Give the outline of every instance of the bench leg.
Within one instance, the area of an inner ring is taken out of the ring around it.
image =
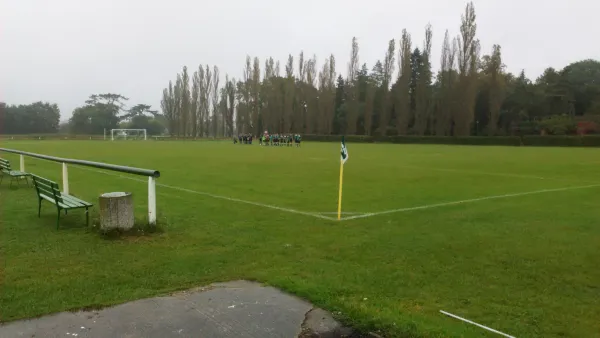
[[[89,212],[88,208],[85,209],[86,217],[86,227],[89,227]]]
[[[2,183],[4,176],[5,175],[1,175],[0,178],[0,185]]]
[[[57,219],[57,231],[59,227],[60,216],[61,212],[60,211],[60,207],[58,210],[57,216],[58,214]]]
[[[41,216],[41,204],[42,200],[40,197],[39,201],[38,212],[38,218],[42,217]]]

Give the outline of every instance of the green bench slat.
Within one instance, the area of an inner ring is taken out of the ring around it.
[[[17,177],[29,176],[29,174],[25,172],[17,171],[10,171],[9,170],[8,175],[12,176]]]
[[[16,170],[12,170],[11,166],[9,161],[4,159],[0,159],[0,171],[4,174],[6,174],[13,177],[19,177],[30,176],[30,174],[28,173]]]
[[[92,204],[71,195],[61,193],[59,186],[57,183],[35,175],[31,175],[37,194],[39,197],[39,204],[38,217],[40,214],[42,205],[40,201],[45,200],[56,205],[58,210],[57,221],[57,230],[59,225],[61,210],[67,210],[85,208],[86,216],[86,224],[89,224],[89,217],[88,208],[93,206]]]
[[[88,207],[93,205],[76,197],[69,195],[61,194],[62,200],[63,198],[63,203],[66,204],[71,205],[72,208],[75,208]]]
[[[50,186],[44,183],[37,181],[34,177],[34,183],[39,191],[44,193],[48,195],[50,197],[54,198],[54,192],[58,190],[57,187]]]
[[[58,189],[58,185],[57,183],[47,179],[34,175],[31,176],[35,179],[33,180],[36,181],[45,185],[51,187]]]
[[[93,204],[80,199],[74,196],[61,193],[57,183],[32,174],[33,180],[35,185],[38,190],[38,195],[42,198],[54,204],[58,204],[61,209],[69,209],[84,208],[93,206]]]

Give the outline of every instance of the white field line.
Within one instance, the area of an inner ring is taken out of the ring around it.
[[[527,179],[546,180],[557,181],[570,182],[589,183],[600,184],[600,182],[592,181],[573,180],[561,178],[545,177],[532,175],[528,175],[505,173],[488,172],[480,171],[463,170],[457,169],[443,168],[425,167],[405,165],[398,166],[399,167],[411,169],[428,170],[434,171],[449,172],[463,174],[468,174],[490,176],[517,178]]]
[[[342,211],[341,214],[354,215],[362,214],[366,214],[366,212],[348,212]],[[336,211],[332,212],[313,212],[316,214],[321,214],[325,215],[328,214],[332,214],[337,215],[338,212]]]
[[[595,185],[580,186],[550,189],[546,189],[526,192],[489,196],[485,197],[461,200],[456,201],[433,204],[411,207],[395,209],[361,215],[347,217],[340,219],[344,221],[375,216],[394,213],[404,212],[434,208],[446,206],[470,203],[488,200],[497,199],[516,197],[529,195],[564,191],[600,187],[600,184],[593,184]]]
[[[515,338],[515,337],[504,333],[493,329],[488,327],[469,320],[458,316],[447,312],[442,310],[440,310],[441,313],[448,316],[458,319],[465,322],[479,327],[494,333],[510,338]]]
[[[158,183],[155,185],[171,189],[190,193],[229,201],[252,205],[260,207],[272,209],[285,212],[309,216],[332,221],[336,220],[336,218],[326,216],[314,213],[306,212],[301,211],[289,208],[280,207],[272,205],[255,202],[224,196],[193,190],[185,188]],[[146,180],[133,177],[130,177],[105,171],[87,168],[86,167],[76,166],[80,169],[104,174],[126,179],[142,182],[147,182]]]

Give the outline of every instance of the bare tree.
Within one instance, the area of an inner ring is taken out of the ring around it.
[[[183,87],[181,74],[177,74],[176,84],[174,90],[174,105],[175,109],[174,113],[175,119],[175,132],[179,137],[182,133],[180,121],[181,121],[181,113],[182,91],[182,87]]]
[[[189,118],[190,114],[190,100],[189,77],[186,65],[183,68],[181,80],[182,81],[181,94],[181,99],[180,106],[181,104],[180,119],[180,129],[183,136],[187,136],[188,134],[187,122]]]
[[[295,90],[294,67],[293,57],[290,53],[285,67],[286,71],[284,102],[284,115],[281,123],[283,130],[280,132],[290,132],[292,129],[294,109]]]
[[[251,89],[252,105],[252,118],[253,126],[252,133],[255,135],[260,135],[260,128],[259,124],[260,118],[260,63],[258,57],[254,58],[252,73]]]
[[[303,118],[301,121],[302,124],[301,133],[314,133],[316,121],[316,114],[318,109],[316,99],[317,96],[316,89],[317,71],[316,66],[316,56],[313,56],[313,58],[306,60],[304,69],[305,75],[305,81],[302,85],[304,92],[304,100],[305,106]]]
[[[457,47],[456,38],[450,44],[449,32],[446,31],[442,48],[441,63],[441,68],[438,77],[438,91],[436,95],[435,124],[435,134],[439,136],[444,136],[451,135],[452,131],[452,118],[457,107],[457,100],[454,96],[457,90],[456,86],[457,74],[455,67],[456,61]]]
[[[367,77],[366,91],[365,96],[365,124],[364,126],[366,135],[371,135],[373,127],[373,111],[374,99],[376,88],[370,77]],[[366,68],[366,63],[363,67]]]
[[[211,129],[213,137],[217,138],[218,127],[219,123],[219,93],[220,95],[219,88],[219,80],[220,76],[219,72],[219,68],[215,65],[213,68],[213,79],[212,83],[213,87],[212,92],[212,104],[213,112],[211,120],[210,118],[211,124]]]
[[[333,54],[331,54],[329,60],[329,71],[330,73],[328,78],[329,82],[328,88],[329,90],[329,94],[328,113],[326,117],[327,121],[327,128],[326,130],[328,134],[332,134],[333,123],[333,119],[335,114],[336,84],[336,62],[335,58]]]
[[[490,136],[494,136],[496,132],[498,123],[500,110],[505,97],[505,80],[503,72],[503,67],[501,53],[501,47],[498,45],[494,45],[492,54],[485,70],[489,77],[489,115],[488,132]]]
[[[388,43],[388,47],[385,56],[383,66],[382,91],[383,95],[381,103],[381,119],[379,128],[382,135],[386,135],[390,120],[390,113],[392,102],[397,102],[400,98],[402,94],[401,92],[397,90],[393,93],[390,92],[390,87],[392,76],[394,72],[395,50],[396,44],[394,39],[391,39]],[[403,39],[405,33],[408,37],[408,42],[410,47],[410,36],[403,29]],[[399,129],[399,118],[397,115],[396,119],[396,123]]]
[[[415,119],[414,129],[418,135],[424,135],[427,128],[428,121],[430,117],[431,101],[431,97],[432,93],[431,88],[431,65],[430,61],[432,38],[432,29],[431,25],[426,25],[425,36],[423,48],[421,68],[418,71],[418,76],[416,88]]]
[[[280,62],[278,61],[276,61],[274,69],[274,76],[279,77],[280,75]]]
[[[359,48],[357,38],[353,36],[352,42],[350,58],[348,65],[348,75],[345,88],[347,101],[346,100],[347,108],[347,121],[346,132],[349,134],[356,134],[357,124],[359,114],[358,99],[359,90],[357,82],[357,77],[359,68]]]
[[[162,98],[161,103],[161,108],[164,115],[167,121],[169,130],[169,134],[173,136],[176,132],[177,121],[176,118],[175,99],[174,94],[173,85],[171,81],[169,81],[169,86],[163,90]]]
[[[205,137],[208,133],[208,128],[210,108],[210,104],[212,89],[212,73],[210,67],[206,64],[203,69],[200,65],[199,71],[202,76],[201,77],[202,83],[200,88],[199,111],[198,132],[200,137]]]
[[[204,108],[206,104],[206,76],[204,66],[200,65],[196,73],[197,73],[198,91],[198,101],[196,105],[196,119],[194,122],[195,125],[194,130],[194,137],[203,137],[204,115]]]
[[[251,92],[252,70],[252,60],[249,55],[246,57],[246,61],[243,76],[243,82],[241,82],[241,91],[240,96],[242,100],[240,105],[238,105],[239,109],[238,114],[238,120],[242,123],[236,127],[240,128],[242,133],[245,133],[249,131],[253,128],[251,116]]]
[[[226,108],[224,112],[225,116],[222,118],[225,123],[224,129],[225,127],[224,135],[229,136],[233,135],[233,117],[235,114],[235,93],[236,83],[234,77],[230,80],[228,75],[225,75],[225,86],[226,104]]]
[[[469,136],[474,116],[474,109],[477,90],[477,69],[479,54],[479,42],[475,39],[477,27],[475,11],[472,1],[465,7],[465,12],[461,17],[460,35],[457,39],[458,47],[458,59],[459,81],[458,86],[460,94],[460,108],[455,110],[454,115],[454,134],[458,136]]]
[[[352,82],[356,81],[358,72],[359,70],[359,47],[358,42],[356,37],[353,37],[349,64],[348,65],[348,75],[347,80],[352,83]]]
[[[195,71],[192,77],[192,91],[190,109],[190,113],[191,117],[190,121],[191,129],[191,136],[197,137],[197,127],[199,103],[200,90],[202,85],[198,71]]]

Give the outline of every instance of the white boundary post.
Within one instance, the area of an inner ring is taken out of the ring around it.
[[[25,172],[25,168],[24,155],[20,155],[20,170],[21,172]]]
[[[62,163],[62,170],[63,188],[63,193],[68,195],[69,193],[69,185],[68,172],[68,168],[66,163]]]
[[[149,176],[148,179],[148,221],[150,225],[156,225],[156,180],[153,176]]]

